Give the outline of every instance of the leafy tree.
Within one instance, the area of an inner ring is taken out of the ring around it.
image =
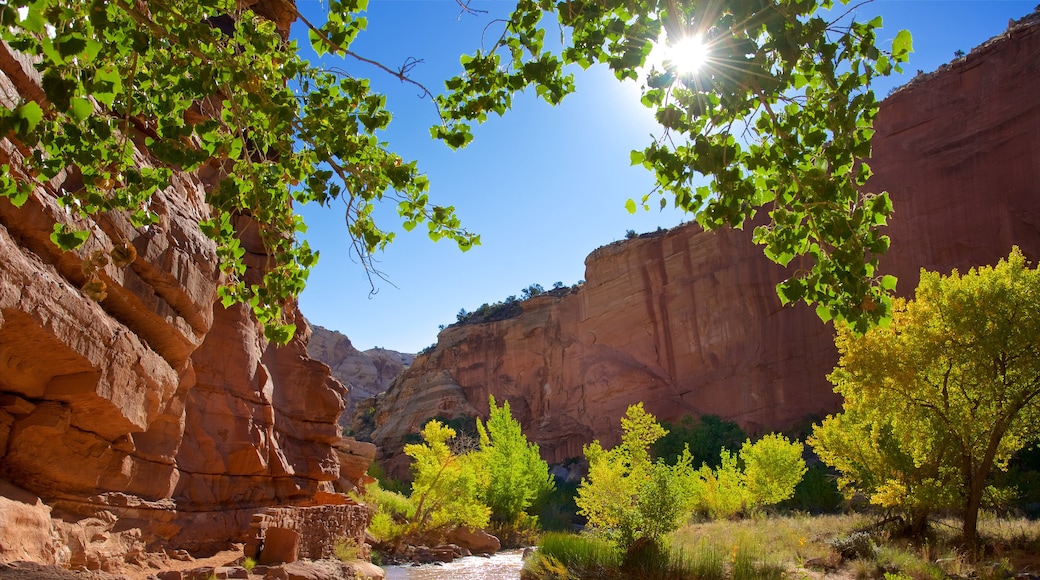
[[[782,435],[776,434],[767,434],[753,444],[749,439],[742,446],[739,455],[744,467],[742,477],[752,507],[775,505],[793,496],[795,488],[802,479],[807,470],[802,456],[803,446],[800,442],[792,442]]]
[[[480,501],[478,471],[482,467],[470,456],[459,456],[450,449],[449,442],[456,435],[454,430],[437,421],[429,421],[421,432],[423,443],[405,445],[404,453],[413,459],[412,467],[413,479],[410,501],[416,510],[409,520],[422,532],[452,526],[464,526],[474,528],[484,528],[488,523],[491,510]]]
[[[299,293],[317,256],[297,237],[305,227],[293,204],[345,202],[347,230],[363,264],[394,238],[374,221],[374,203],[395,202],[406,231],[425,223],[431,239],[452,238],[464,251],[480,239],[462,228],[453,208],[429,202],[427,177],[376,136],[390,121],[384,97],[371,91],[368,81],[304,61],[276,25],[233,0],[170,0],[142,4],[121,0],[16,0],[0,5],[0,40],[37,60],[43,91],[0,110],[0,129],[26,156],[2,163],[0,194],[21,206],[35,189],[50,185],[70,218],[54,226],[53,243],[72,250],[88,238],[85,218],[106,211],[125,212],[138,228],[156,221],[151,202],[154,192],[169,186],[173,168],[192,171],[210,162],[226,176],[207,198],[213,214],[199,226],[217,242],[220,267],[227,278],[219,293],[224,303],[249,303],[271,339],[286,341],[295,329],[284,323],[281,303]],[[877,101],[869,86],[874,77],[896,71],[911,49],[910,35],[900,31],[887,51],[876,44],[881,19],[844,24],[829,21],[817,9],[834,7],[833,0],[753,0],[721,3],[692,0],[605,0],[594,2],[519,0],[494,46],[461,58],[462,74],[446,81],[446,93],[435,98],[440,120],[430,133],[455,148],[471,140],[470,124],[510,109],[513,94],[530,86],[546,101],[556,104],[575,87],[564,66],[606,63],[620,79],[643,77],[643,103],[654,110],[664,134],[631,159],[656,173],[658,189],[708,228],[740,224],[768,205],[769,222],[754,231],[768,256],[782,264],[807,258],[779,289],[781,300],[814,302],[821,317],[845,318],[861,329],[887,316],[894,279],[875,277],[877,255],[886,251],[889,239],[878,232],[892,210],[887,194],[863,192]],[[318,54],[373,62],[350,50],[365,25],[365,0],[329,0],[326,22],[313,23],[297,14]],[[642,70],[653,43],[675,44],[700,34],[710,56],[697,74],[680,71],[674,63]],[[235,225],[237,216],[252,217],[271,259],[260,282],[246,281],[244,255]],[[566,42],[557,52],[545,48],[543,17],[562,25]],[[150,163],[140,165],[132,146],[138,136],[149,146]],[[97,284],[83,290],[101,298],[105,288]],[[390,73],[413,84],[405,69]],[[61,175],[73,176],[62,184],[50,183]]]
[[[541,285],[536,283],[529,286],[521,291],[521,299],[526,300],[542,294],[544,293],[544,289]]]
[[[649,452],[650,445],[666,433],[654,417],[643,409],[642,402],[629,407],[621,421],[623,433],[621,444],[606,451],[597,440],[585,446],[584,452],[589,464],[589,475],[582,481],[575,499],[580,514],[587,517],[590,526],[626,549],[642,536],[655,541],[679,526],[689,513],[692,496],[690,487],[694,473],[688,452],[672,467],[659,460],[653,462]]]
[[[977,518],[995,470],[1003,470],[1014,452],[1040,439],[1040,274],[1030,267],[1016,247],[1005,261],[960,275],[955,270],[949,277],[923,271],[914,301],[898,303],[891,326],[877,327],[860,337],[840,326],[836,341],[840,356],[839,365],[829,377],[845,400],[843,413],[829,417],[816,428],[810,442],[822,459],[842,472],[840,483],[846,491],[862,490],[878,505],[901,507],[911,515],[917,530],[922,529],[930,510],[958,505],[964,516],[963,536],[970,545],[977,541]]]
[[[450,237],[466,250],[480,239],[462,229],[452,207],[432,205],[427,198],[427,180],[414,163],[402,159],[375,136],[391,119],[383,97],[372,92],[366,80],[337,74],[299,58],[297,43],[286,40],[273,22],[232,0],[178,0],[145,3],[85,0],[17,0],[0,5],[0,38],[13,49],[34,57],[44,93],[27,95],[12,108],[0,108],[0,132],[28,154],[14,162],[5,159],[0,177],[0,195],[21,206],[35,189],[48,185],[71,215],[55,225],[51,240],[64,250],[78,248],[88,237],[85,217],[107,211],[125,212],[136,228],[157,223],[151,200],[156,191],[169,187],[174,168],[191,172],[210,162],[225,176],[207,197],[213,215],[199,225],[218,245],[217,253],[225,281],[219,292],[226,306],[236,301],[251,304],[270,339],[287,341],[295,327],[283,323],[282,301],[299,293],[317,256],[297,235],[306,228],[293,203],[346,201],[346,220],[353,250],[368,264],[372,253],[390,242],[394,235],[375,224],[372,205],[381,200],[396,202],[406,230],[425,222],[432,238]],[[363,27],[363,0],[331,1],[328,20],[319,26],[302,19],[319,54],[351,55],[348,47]],[[261,282],[245,281],[245,255],[235,223],[239,215],[252,217],[270,260]],[[148,146],[149,158],[143,165],[134,150],[138,138]],[[99,277],[86,292],[103,297],[104,284]]]
[[[515,523],[537,499],[548,495],[554,488],[554,481],[549,472],[548,464],[540,457],[538,444],[529,443],[522,432],[520,423],[512,417],[508,400],[498,407],[493,396],[489,396],[489,417],[486,425],[478,418],[476,422],[480,443],[480,450],[475,459],[480,466],[486,479],[481,495],[485,503],[491,510],[491,519],[503,523]]]

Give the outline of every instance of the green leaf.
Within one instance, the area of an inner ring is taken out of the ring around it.
[[[892,45],[893,58],[898,62],[905,62],[908,58],[909,53],[913,51],[912,44],[912,36],[908,30],[900,30],[894,39]]]
[[[84,231],[74,230],[65,224],[55,223],[50,237],[51,241],[62,250],[68,251],[76,249],[84,243],[89,237],[89,231]]]
[[[893,291],[896,289],[897,279],[894,275],[886,275],[881,278],[880,286],[884,289],[889,291]]]
[[[631,214],[635,214],[637,210],[637,203],[631,198],[626,201],[625,206],[626,210]]]
[[[265,325],[264,330],[265,337],[272,342],[283,345],[289,342],[295,334],[296,329],[296,325],[292,324],[282,325],[272,325]]]
[[[824,322],[828,322],[832,320],[833,316],[831,309],[827,306],[823,304],[818,304],[816,308],[816,313],[819,318]]]
[[[25,123],[25,133],[31,133],[43,118],[44,114],[42,108],[34,101],[28,101],[17,108],[17,114]]]
[[[93,113],[94,109],[93,105],[89,99],[81,97],[76,97],[71,100],[71,112],[74,118],[78,121],[82,121],[89,117]]]

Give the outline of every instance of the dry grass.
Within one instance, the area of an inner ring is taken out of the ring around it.
[[[690,524],[673,534],[673,545],[694,560],[705,559],[710,553],[723,554],[730,576],[747,562],[754,562],[760,571],[767,569],[783,571],[783,578],[799,578],[938,580],[949,578],[1001,578],[1012,572],[1040,572],[1040,521],[990,517],[981,518],[979,529],[984,548],[974,554],[967,554],[958,539],[960,522],[953,520],[938,521],[933,527],[928,539],[914,542],[892,537],[883,529],[874,529],[862,538],[860,556],[843,558],[839,552],[845,540],[855,532],[871,528],[877,519],[864,515],[787,516]]]

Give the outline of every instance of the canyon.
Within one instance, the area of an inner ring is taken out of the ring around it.
[[[837,359],[832,329],[803,304],[782,308],[773,286],[792,273],[768,261],[751,241],[750,228],[707,232],[692,224],[667,231],[600,247],[586,258],[586,282],[575,291],[547,293],[519,303],[521,312],[507,319],[450,326],[440,333],[435,349],[420,355],[388,391],[359,406],[356,430],[376,443],[389,473],[406,476],[408,459],[399,452],[404,442],[431,418],[453,419],[487,415],[489,394],[510,402],[513,413],[550,463],[581,456],[583,445],[597,438],[607,446],[619,441],[618,420],[630,404],[643,400],[648,411],[667,421],[710,413],[734,420],[751,433],[787,429],[841,407],[826,378]],[[895,209],[887,230],[892,248],[880,261],[881,272],[898,276],[898,294],[911,297],[922,269],[944,272],[997,262],[1016,244],[1033,262],[1040,257],[1040,99],[1040,18],[1035,14],[934,73],[921,74],[883,101],[876,122],[868,190],[890,192]]]
[[[370,398],[387,390],[395,378],[411,365],[415,355],[381,348],[375,348],[361,351],[354,347],[349,338],[343,334],[317,325],[310,325],[311,333],[307,346],[307,351],[309,356],[328,365],[333,377],[348,388],[345,400],[345,409],[341,416],[340,424],[345,427],[349,426],[358,401]]]
[[[171,184],[150,201],[160,223],[136,228],[125,215],[105,214],[81,221],[56,203],[60,188],[79,188],[81,178],[70,171],[40,187],[20,207],[0,198],[0,564],[21,560],[95,570],[146,561],[154,550],[214,551],[237,541],[253,547],[270,527],[314,534],[329,526],[362,544],[370,511],[338,494],[362,483],[376,446],[341,437],[343,412],[354,400],[337,375],[354,385],[355,396],[387,390],[357,407],[390,470],[403,472],[402,444],[427,418],[486,416],[488,394],[506,401],[548,460],[558,463],[580,455],[584,444],[596,438],[609,445],[617,440],[617,418],[636,400],[664,420],[711,413],[735,420],[752,432],[786,428],[838,408],[825,376],[836,360],[831,329],[804,306],[781,308],[773,287],[787,272],[764,259],[746,230],[702,231],[691,225],[606,246],[587,257],[585,285],[524,300],[516,317],[445,328],[434,349],[415,358],[385,350],[360,353],[346,340],[309,325],[294,303],[286,307],[297,334],[286,346],[271,345],[248,307],[221,305],[215,245],[198,228],[211,215],[206,199],[224,176],[215,161],[194,172],[175,172]],[[1035,16],[933,74],[921,76],[886,99],[876,125],[871,188],[892,192],[896,213],[888,230],[894,248],[882,261],[883,269],[900,277],[900,294],[911,294],[920,267],[943,271],[994,262],[1016,244],[1034,261],[1040,256],[1040,25]],[[11,109],[25,96],[42,100],[42,80],[31,60],[0,44],[0,102]],[[255,281],[269,259],[249,215],[235,217],[249,269],[244,276]],[[82,249],[64,253],[49,240],[56,223],[90,229],[94,234]],[[0,163],[16,166],[28,151],[6,138],[0,142]],[[280,0],[262,0],[282,29],[290,23]],[[308,538],[301,553],[322,558],[330,545]],[[142,167],[152,162],[143,138],[137,138],[133,155]],[[116,252],[127,260],[98,266],[95,257]],[[91,298],[83,291],[96,275],[105,289]]]
[[[360,483],[375,448],[341,439],[338,421],[347,392],[324,365],[306,354],[310,330],[294,302],[286,304],[288,321],[296,324],[296,336],[282,347],[268,342],[250,308],[242,305],[222,306],[216,290],[223,281],[214,244],[198,226],[211,215],[207,197],[225,175],[215,159],[195,172],[174,171],[170,186],[154,195],[150,209],[160,217],[157,224],[136,228],[123,213],[103,213],[80,219],[55,202],[61,188],[74,191],[83,180],[71,170],[36,188],[21,206],[0,198],[0,564],[23,560],[66,567],[110,570],[126,562],[143,562],[152,551],[168,548],[202,554],[256,538],[265,528],[253,520],[277,506],[277,525],[310,534],[333,520],[339,537],[352,536],[362,545],[370,510],[335,493]],[[41,76],[31,59],[0,43],[0,102],[11,110],[23,97],[44,101]],[[238,215],[235,220],[247,261],[246,281],[257,281],[269,259],[250,216]],[[92,237],[77,251],[63,252],[49,238],[56,223],[92,231]],[[277,0],[249,3],[287,32],[292,17]],[[9,137],[0,141],[0,162],[15,168],[29,151]],[[143,134],[128,140],[139,167],[152,163]]]

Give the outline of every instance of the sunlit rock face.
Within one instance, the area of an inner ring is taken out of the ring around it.
[[[544,458],[554,462],[581,455],[582,445],[598,437],[605,445],[617,442],[619,419],[629,405],[642,400],[649,412],[670,421],[687,414],[716,414],[735,419],[752,431],[791,425],[809,414],[831,411],[838,403],[822,374],[836,362],[830,331],[808,308],[781,308],[774,291],[781,269],[765,259],[743,231],[702,232],[696,225],[689,225],[652,237],[621,242],[597,250],[586,259],[586,282],[578,291],[561,296],[541,296],[525,301],[520,316],[496,322],[449,327],[440,334],[436,349],[419,357],[387,393],[377,399],[373,440],[383,448],[392,469],[400,473],[405,459],[387,451],[400,449],[405,437],[431,416],[487,415],[488,395],[507,400],[531,440],[539,442]]]
[[[406,437],[430,417],[486,415],[488,393],[509,401],[529,437],[540,444],[545,459],[558,462],[581,454],[582,445],[596,438],[609,445],[619,440],[618,420],[628,405],[643,400],[648,410],[666,421],[711,412],[736,421],[751,432],[781,429],[839,409],[840,401],[825,378],[836,362],[832,328],[803,305],[781,308],[773,287],[785,273],[764,258],[747,231],[704,232],[690,224],[659,235],[619,242],[595,251],[586,260],[586,284],[575,293],[526,301],[521,315],[504,321],[450,327],[441,333],[436,349],[418,359],[367,414],[372,436],[392,472],[404,474],[408,459],[399,453]],[[1032,259],[1040,258],[1040,35],[1040,26],[1035,15],[932,75],[922,75],[884,101],[876,124],[870,190],[889,190],[896,208],[888,230],[893,249],[882,261],[883,272],[898,275],[901,295],[912,295],[921,267],[944,272],[997,262],[1015,243]]]
[[[94,234],[84,249],[62,253],[48,238],[55,222],[72,223],[72,217],[56,203],[56,191],[79,187],[78,176],[69,172],[35,191],[21,208],[0,198],[0,483],[20,497],[38,498],[69,522],[88,516],[122,528],[139,527],[138,541],[198,550],[242,538],[256,509],[308,501],[339,478],[337,421],[346,391],[323,364],[309,358],[305,347],[310,331],[294,304],[287,314],[298,326],[296,338],[283,348],[268,344],[250,310],[240,306],[224,308],[215,299],[220,280],[214,244],[199,231],[198,222],[210,216],[205,196],[221,176],[212,165],[194,173],[175,173],[172,185],[152,200],[159,224],[137,229],[123,216],[106,214],[77,224]],[[5,107],[15,106],[20,95],[40,96],[40,76],[29,61],[0,45],[0,100]],[[137,254],[128,266],[106,265],[98,272],[108,294],[98,303],[79,289],[88,281],[82,264],[93,251],[107,251],[126,242]],[[249,218],[237,219],[253,278],[267,259],[260,241],[251,238]],[[7,139],[0,141],[0,163],[16,166],[26,152]],[[61,561],[54,548],[42,547],[34,560]],[[147,151],[139,149],[134,153],[141,166],[149,164]],[[5,532],[16,528],[0,526],[0,545],[7,545]]]
[[[413,362],[414,355],[376,347],[362,352],[355,348],[348,337],[338,332],[326,329],[317,325],[311,325],[312,334],[307,346],[308,354],[329,366],[333,376],[348,388],[347,404],[346,410],[341,417],[341,424],[348,426],[353,415],[357,401],[372,397],[386,390],[397,376]]]

